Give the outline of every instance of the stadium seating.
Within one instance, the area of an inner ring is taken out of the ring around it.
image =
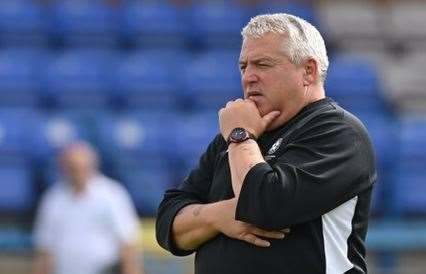
[[[189,59],[184,51],[174,50],[138,50],[127,55],[118,66],[116,72],[113,77],[114,81],[114,97],[122,102],[124,108],[134,109],[132,108],[147,109],[169,109],[178,108],[182,89],[182,70],[189,61]]]
[[[398,195],[396,196],[394,201],[400,206],[400,212],[404,215],[415,215],[419,216],[426,214],[426,199],[423,197],[426,190],[424,182],[424,171],[426,167],[426,120],[424,116],[414,115],[406,116],[401,119],[401,149],[398,160],[399,165],[395,171],[397,185],[394,187]]]
[[[175,121],[179,119],[179,113],[165,111],[155,112],[142,112],[131,111],[118,114],[109,113],[98,117],[96,124],[96,140],[100,150],[106,158],[115,162],[119,162],[124,159],[156,157],[163,157],[170,158],[174,157],[176,149],[175,139],[177,132]]]
[[[0,165],[0,178],[2,190],[0,192],[0,213],[5,214],[15,213],[14,214],[24,213],[30,210],[34,202],[34,194],[33,183],[29,166],[16,164],[12,165],[8,164]]]
[[[124,7],[120,26],[121,26],[120,32],[123,39],[129,44],[138,47],[144,47],[159,48],[157,47],[174,48],[186,46],[186,41],[184,35],[188,26],[184,18],[187,14],[186,9],[181,8],[166,1],[132,1]]]
[[[69,46],[83,46],[110,47],[118,44],[118,14],[110,4],[102,0],[93,0],[89,1],[83,0],[59,0],[51,3],[52,16],[51,33],[58,44]]]
[[[398,58],[392,58],[388,65],[383,67],[383,81],[386,88],[388,97],[393,101],[401,113],[408,112],[418,112],[424,111],[426,103],[426,95],[424,91],[424,87],[426,84],[426,78],[424,77],[423,68],[426,61],[426,52],[411,52]]]
[[[106,108],[109,106],[111,93],[111,72],[118,57],[111,51],[85,49],[76,49],[64,52],[56,56],[52,57],[52,61],[48,66],[43,76],[44,86],[43,91],[55,108]]]
[[[232,1],[196,1],[190,8],[189,14],[190,26],[186,35],[193,45],[200,47],[211,47],[220,48],[224,47],[237,48],[241,45],[241,37],[240,32],[247,19],[245,11],[239,6],[232,3]]]
[[[384,22],[382,20],[380,7],[373,1],[358,1],[354,0],[344,1],[337,1],[329,0],[322,2],[318,9],[320,25],[328,40],[329,46],[333,45],[343,49],[349,49],[353,47],[379,47],[385,44]]]
[[[47,9],[40,4],[35,3],[35,1],[21,0],[16,0],[12,1],[2,0],[0,3],[0,45],[4,47],[9,47],[13,46],[17,47],[26,46],[40,47],[47,46],[49,40],[48,33],[48,22]]]
[[[176,137],[177,143],[176,152],[180,160],[177,165],[179,168],[176,173],[179,180],[181,180],[188,175],[190,170],[195,167],[198,162],[201,155],[206,151],[207,147],[216,135],[220,133],[219,128],[217,111],[200,111],[202,112],[197,112],[187,115],[178,121],[178,133]]]
[[[90,140],[90,135],[87,129],[84,125],[81,119],[79,119],[79,114],[74,114],[71,112],[53,112],[49,113],[43,113],[34,118],[34,128],[32,134],[32,150],[34,159],[43,160],[54,158],[57,152],[67,145],[77,140]]]
[[[424,174],[426,159],[426,104],[424,68],[426,61],[425,3],[419,1],[389,1],[383,6],[371,1],[339,0],[309,1],[170,1],[134,0],[117,1],[99,0],[0,0],[0,186],[0,214],[20,214],[33,209],[39,191],[58,179],[59,172],[55,156],[60,149],[74,140],[89,140],[100,150],[103,171],[122,182],[130,192],[141,216],[154,216],[164,190],[181,182],[195,166],[211,140],[219,133],[217,111],[228,101],[242,96],[238,63],[241,28],[251,16],[266,12],[288,12],[299,16],[316,25],[325,36],[331,63],[326,82],[326,94],[358,116],[368,129],[377,154],[378,179],[373,193],[372,220],[381,222],[399,217],[400,223],[386,222],[369,231],[369,243],[373,250],[424,248],[424,232],[420,229],[413,233],[408,221],[423,220],[426,213]],[[150,266],[155,273],[185,273],[179,266],[164,263]],[[0,219],[0,253],[15,233],[3,233]],[[29,247],[28,233],[18,237],[14,244]]]
[[[400,137],[399,139],[400,126],[395,117],[392,113],[381,111],[371,111],[369,112],[365,112],[357,113],[358,118],[363,122],[367,129],[372,140],[376,155],[376,161],[378,177],[375,187],[372,210],[374,215],[380,216],[393,215],[398,211],[393,201],[395,198],[395,178],[394,171],[397,166],[395,159],[399,156]]]
[[[170,172],[170,168],[164,160],[159,157],[156,159],[150,159],[142,156],[141,158],[123,162],[118,167],[118,177],[120,180],[128,190],[140,214],[144,216],[153,216],[156,214],[157,208],[161,200],[166,189],[171,188],[174,184],[174,180]]]
[[[282,12],[292,14],[302,18],[314,25],[318,27],[318,21],[316,13],[312,6],[305,3],[298,3],[297,1],[293,2],[289,1],[265,1],[265,3],[260,2],[260,4],[254,10],[255,14],[276,13],[280,13]]]
[[[414,1],[395,1],[389,8],[389,18],[387,28],[388,35],[398,42],[413,49],[420,48],[424,48],[426,45],[426,30],[424,27],[426,23],[426,3],[423,1]]]
[[[31,142],[33,135],[34,118],[37,114],[37,112],[22,108],[19,109],[15,108],[0,108],[0,164],[24,163],[31,159],[31,153],[33,148]]]
[[[342,55],[330,59],[330,64],[326,82],[326,86],[327,94],[344,107],[356,113],[363,112],[368,112],[372,113],[377,112],[387,111],[388,106],[382,94],[382,87],[379,81],[378,73],[375,67],[370,61],[365,59],[360,56]]]
[[[46,56],[43,51],[27,49],[8,48],[0,51],[0,106],[5,107],[10,107],[12,106],[33,108],[39,106],[40,104],[39,96],[41,87],[40,78],[40,72],[46,60]]]
[[[195,109],[210,109],[217,110],[224,105],[227,101],[242,97],[242,89],[240,84],[240,80],[238,64],[239,53],[235,51],[212,50],[203,52],[195,56],[188,66],[183,70],[184,84],[184,91],[186,104],[191,106]]]

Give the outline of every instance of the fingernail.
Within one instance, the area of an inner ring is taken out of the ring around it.
[[[279,237],[282,239],[285,238],[285,234],[284,233],[280,233]]]

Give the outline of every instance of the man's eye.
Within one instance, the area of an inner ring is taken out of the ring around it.
[[[246,68],[246,66],[240,66],[240,71],[244,71]]]

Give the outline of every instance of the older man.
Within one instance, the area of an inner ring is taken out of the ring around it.
[[[374,153],[366,130],[359,120],[325,96],[324,83],[328,66],[328,59],[323,39],[315,27],[300,18],[286,14],[273,14],[254,17],[242,31],[243,42],[239,61],[244,98],[229,102],[219,112],[219,122],[221,133],[211,143],[195,168],[178,189],[168,190],[160,206],[157,221],[157,239],[162,246],[177,255],[186,255],[196,251],[195,272],[199,274],[277,273],[284,274],[308,274],[367,273],[364,242],[366,234],[372,187],[376,177]]]
[[[141,272],[138,266],[134,247],[138,229],[138,221],[136,213],[128,194],[121,185],[98,172],[98,156],[92,147],[86,143],[80,142],[69,145],[60,156],[60,163],[64,176],[64,181],[57,183],[50,188],[43,198],[38,214],[35,235],[35,244],[37,252],[33,271],[37,274],[111,274],[115,273],[130,274],[137,274]]]

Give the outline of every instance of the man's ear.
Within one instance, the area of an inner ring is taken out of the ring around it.
[[[317,82],[318,76],[317,62],[315,59],[311,58],[310,58],[305,61],[304,66],[303,84],[304,86],[308,86],[313,84]]]

